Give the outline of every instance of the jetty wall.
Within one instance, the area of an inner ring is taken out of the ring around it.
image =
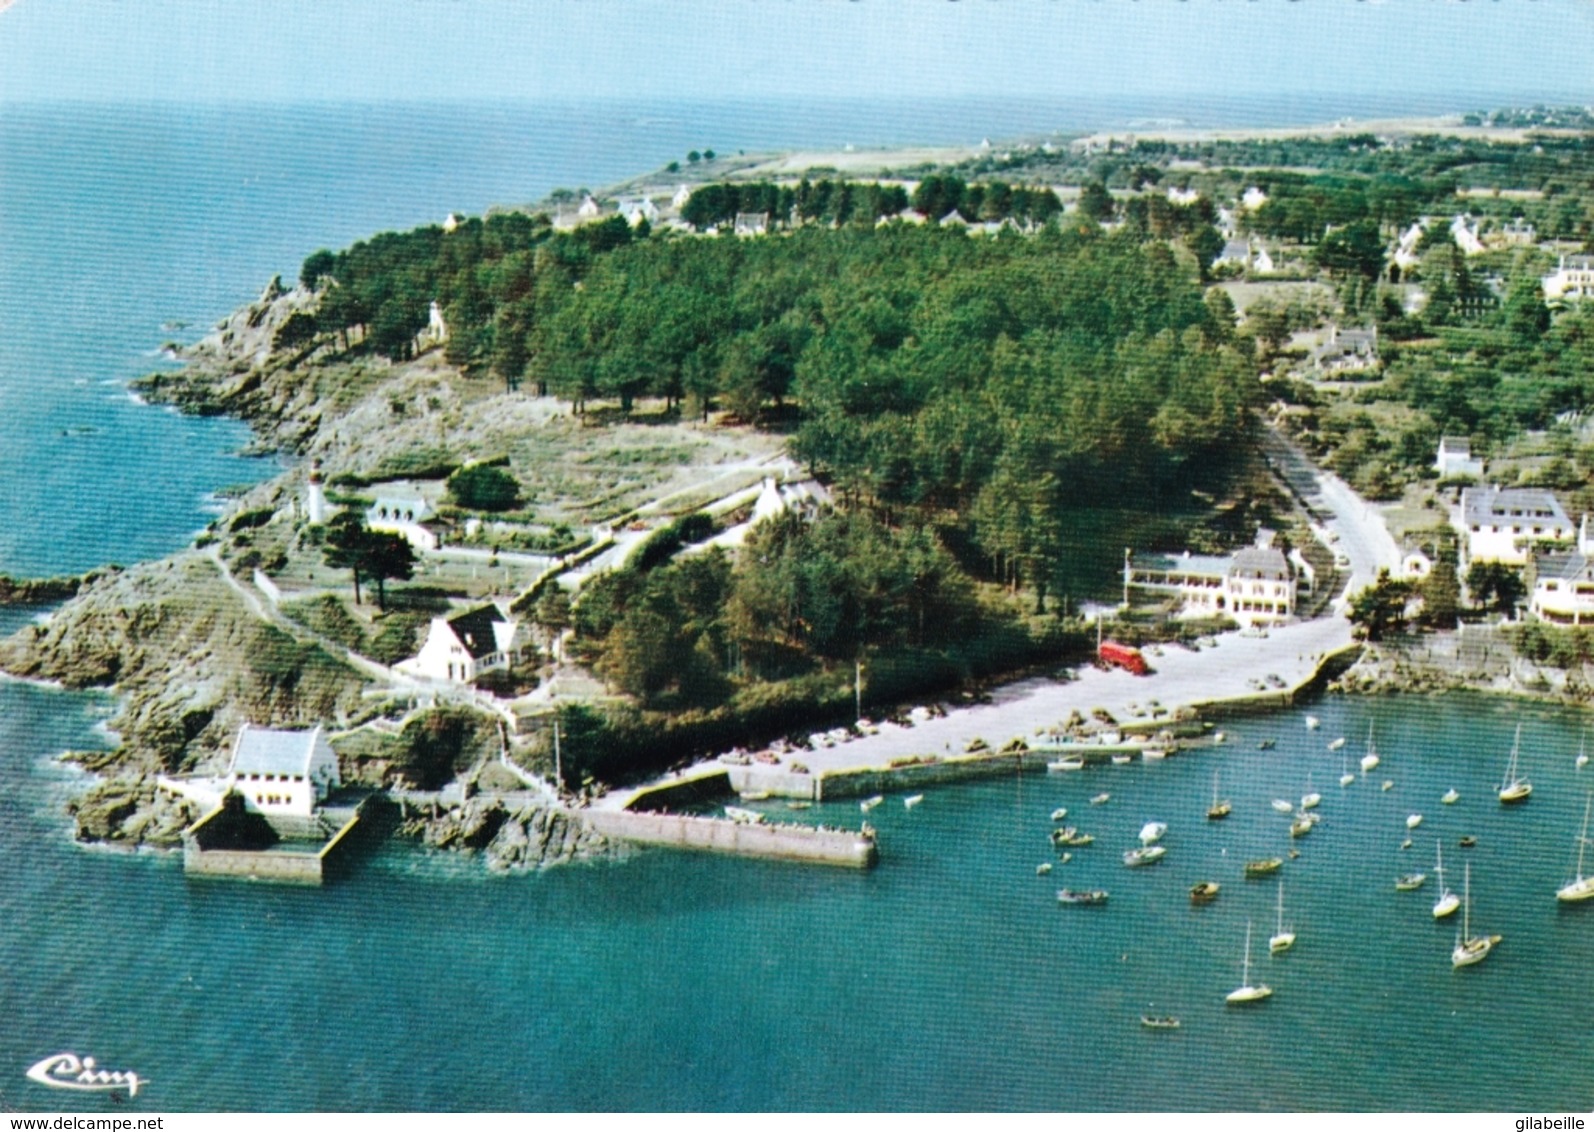
[[[728,853],[736,855],[867,869],[876,863],[879,855],[873,838],[860,832],[791,824],[743,823],[708,817],[629,810],[587,810],[582,815],[599,833],[640,843]]]
[[[237,816],[223,804],[208,813],[183,833],[184,873],[194,876],[246,879],[319,886],[325,881],[329,868],[339,857],[362,817],[358,809],[324,842],[313,841],[279,840],[272,844],[243,845],[227,825],[237,822]]]

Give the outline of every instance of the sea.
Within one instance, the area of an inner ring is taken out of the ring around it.
[[[1340,698],[1226,723],[1226,744],[1162,762],[935,788],[912,810],[894,795],[870,815],[883,847],[879,868],[858,872],[661,851],[530,875],[491,876],[475,861],[388,845],[322,890],[185,880],[176,856],[77,846],[64,807],[88,782],[59,752],[112,745],[113,696],[0,681],[0,1110],[398,1110],[1586,1110],[1594,1106],[1594,908],[1560,907],[1552,894],[1577,869],[1576,840],[1594,773],[1573,765],[1587,722],[1584,712],[1482,696]],[[8,105],[0,113],[0,573],[38,578],[177,551],[218,511],[218,492],[275,474],[278,459],[250,455],[244,426],[139,404],[127,381],[169,363],[162,345],[191,340],[318,247],[620,180],[701,149],[979,142],[1111,126],[1277,124],[1464,110],[1546,99],[1472,95],[1374,99],[1325,95],[1253,100],[472,104],[444,105]],[[1430,917],[1438,881],[1397,893],[1396,875],[1431,868],[1441,845],[1451,888],[1470,883],[1474,930],[1505,937],[1484,964],[1452,971],[1453,923]],[[1322,822],[1280,872],[1294,949],[1270,956],[1280,881],[1242,879],[1242,862],[1288,850],[1287,822],[1268,803],[1320,791]],[[145,1080],[136,1096],[54,1093],[26,1077],[29,1066],[66,1052]],[[1518,724],[1533,799],[1509,811],[1493,799]],[[1044,876],[1054,808],[1097,838]],[[1118,860],[1149,819],[1168,822],[1164,861],[1130,872]],[[1276,992],[1250,1009],[1224,1006],[1242,977],[1248,928],[1251,976]],[[1341,756],[1359,756],[1371,726],[1384,762],[1340,787]],[[857,803],[837,801],[785,818],[856,826]],[[1062,886],[1109,889],[1105,908],[1061,907]],[[1216,903],[1192,908],[1186,890],[1203,878],[1222,884]],[[6,609],[0,633],[22,629],[47,610]],[[1215,773],[1234,816],[1207,823]],[[1178,1031],[1146,1030],[1142,1014],[1178,1015]]]

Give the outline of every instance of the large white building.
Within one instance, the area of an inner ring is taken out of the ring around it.
[[[1476,487],[1463,489],[1458,513],[1459,531],[1462,537],[1463,568],[1474,562],[1495,562],[1515,566],[1525,565],[1534,543],[1570,541],[1574,533],[1571,522],[1553,493],[1545,489],[1521,488]]]
[[[1261,532],[1257,544],[1227,556],[1195,555],[1125,555],[1124,588],[1126,604],[1133,589],[1177,599],[1180,618],[1226,615],[1247,628],[1282,623],[1294,616],[1297,584],[1284,553],[1272,544],[1272,532]]]
[[[245,723],[237,736],[227,770],[219,775],[157,776],[157,785],[175,795],[189,799],[205,809],[214,808],[229,792],[238,794],[249,811],[271,816],[308,817],[342,784],[337,759],[320,725],[311,730],[292,731],[253,727]]]
[[[319,726],[309,731],[291,731],[255,728],[246,724],[239,732],[226,777],[228,787],[242,796],[248,809],[267,814],[284,814],[307,817],[341,782],[336,756]]]
[[[1594,624],[1594,542],[1590,536],[1588,516],[1584,515],[1580,527],[1576,550],[1570,553],[1550,553],[1535,555],[1530,610],[1533,615],[1547,622],[1573,625]]]
[[[1577,300],[1594,297],[1594,256],[1582,255],[1562,255],[1559,260],[1557,270],[1541,279],[1545,299]]]
[[[416,655],[395,665],[396,670],[407,675],[457,683],[468,683],[487,672],[509,668],[522,659],[529,644],[529,637],[521,623],[512,619],[496,605],[488,604],[451,617],[433,619],[422,647]]]

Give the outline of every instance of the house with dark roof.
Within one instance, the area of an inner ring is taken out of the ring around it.
[[[496,605],[487,604],[450,617],[433,619],[422,647],[416,655],[395,665],[396,670],[407,675],[456,683],[470,683],[486,672],[508,669],[523,658],[530,639],[526,630]]]
[[[1496,562],[1513,566],[1525,566],[1535,543],[1570,541],[1575,532],[1568,516],[1552,492],[1537,488],[1504,488],[1489,486],[1463,489],[1455,522],[1462,537],[1463,570],[1474,562]]]
[[[1326,375],[1364,371],[1377,368],[1380,364],[1378,351],[1376,325],[1363,328],[1342,328],[1331,324],[1328,336],[1311,354],[1311,364],[1319,374]]]
[[[370,530],[402,535],[417,552],[434,552],[442,545],[447,532],[447,524],[435,515],[429,503],[421,497],[378,497],[366,513],[366,525]]]
[[[1575,549],[1570,552],[1550,552],[1533,555],[1529,609],[1533,616],[1551,623],[1576,626],[1594,624],[1594,540],[1590,533],[1588,515],[1583,515]]]

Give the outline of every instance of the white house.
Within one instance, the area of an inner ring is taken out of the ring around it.
[[[1256,186],[1250,186],[1244,192],[1240,200],[1240,205],[1244,210],[1254,211],[1266,204],[1269,198],[1263,190]]]
[[[1260,531],[1257,544],[1227,556],[1195,555],[1187,551],[1180,555],[1126,555],[1124,569],[1124,596],[1127,604],[1131,589],[1146,590],[1178,600],[1181,618],[1226,615],[1246,627],[1281,623],[1294,615],[1297,584],[1284,553],[1272,544],[1272,533]]]
[[[1196,203],[1201,197],[1201,193],[1193,189],[1170,186],[1166,191],[1166,195],[1169,202],[1177,206],[1186,206]]]
[[[224,781],[225,787],[242,795],[247,809],[266,814],[284,814],[307,817],[341,782],[337,760],[320,726],[308,731],[290,731],[251,727],[246,724],[239,732]]]
[[[433,618],[423,646],[416,655],[395,665],[395,669],[403,674],[456,683],[468,683],[487,672],[509,668],[523,658],[530,639],[522,624],[513,620],[496,605],[487,604],[447,618]]]
[[[1420,580],[1427,577],[1433,571],[1434,557],[1429,547],[1415,543],[1409,543],[1401,547],[1401,560],[1399,578],[1406,580]]]
[[[1464,566],[1477,562],[1497,562],[1514,566],[1526,565],[1533,543],[1568,541],[1573,537],[1574,530],[1563,508],[1550,490],[1532,488],[1475,487],[1462,489],[1458,520],[1464,554]]]
[[[657,223],[659,216],[659,210],[650,198],[644,197],[622,198],[618,204],[618,214],[623,217],[630,226],[635,227],[645,219],[651,225]]]
[[[1580,527],[1576,551],[1569,553],[1549,553],[1536,555],[1534,559],[1534,578],[1529,608],[1533,615],[1547,622],[1573,625],[1594,624],[1594,541],[1590,537],[1588,516],[1584,515]]]
[[[451,233],[457,230],[459,226],[459,220],[455,213],[449,212],[442,224],[442,228],[445,233]]]
[[[1468,215],[1457,215],[1453,218],[1450,228],[1452,239],[1465,256],[1470,256],[1481,254],[1486,250],[1478,234],[1478,224]]]
[[[1497,238],[1502,245],[1510,247],[1533,246],[1537,240],[1537,233],[1535,225],[1518,216],[1516,219],[1505,223],[1498,229]]]
[[[600,215],[601,209],[596,200],[590,194],[584,197],[577,210],[577,215],[582,219],[594,219]]]
[[[371,530],[402,535],[416,551],[435,552],[442,543],[443,524],[435,519],[430,504],[418,497],[378,497],[366,514],[366,526]]]
[[[691,191],[687,185],[682,182],[671,199],[671,207],[678,211],[685,207],[691,196]]]
[[[757,213],[737,213],[734,222],[734,234],[738,236],[753,236],[766,234],[769,227],[769,214],[764,212]]]
[[[1582,255],[1562,255],[1559,260],[1557,270],[1541,279],[1545,299],[1583,299],[1594,296],[1594,256]]]
[[[1440,439],[1434,467],[1441,478],[1456,476],[1469,476],[1480,480],[1484,472],[1483,461],[1472,456],[1469,438],[1445,436]]]
[[[1275,262],[1264,245],[1257,243],[1253,250],[1251,269],[1255,274],[1266,275],[1275,273],[1276,269]]]
[[[1421,261],[1418,249],[1426,230],[1424,220],[1418,220],[1401,233],[1392,257],[1395,264],[1403,271],[1417,265]]]

